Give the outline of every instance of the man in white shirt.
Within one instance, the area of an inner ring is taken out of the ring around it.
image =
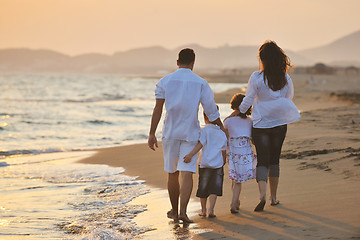
[[[185,163],[182,160],[196,145],[199,139],[199,133],[200,127],[198,119],[198,108],[201,103],[205,113],[208,117],[210,122],[218,125],[224,130],[217,107],[214,100],[214,94],[207,82],[192,72],[195,60],[195,54],[193,50],[188,48],[180,51],[177,63],[179,69],[163,78],[157,83],[155,92],[156,102],[153,112],[148,142],[149,147],[153,150],[158,147],[155,133],[162,114],[163,105],[165,104],[166,114],[164,123],[162,143],[164,152],[164,169],[168,174],[168,188],[169,196],[172,208],[167,214],[168,217],[176,220],[181,220],[185,223],[192,223],[186,213],[188,204],[193,186],[192,174],[196,172],[197,158],[197,154],[193,157],[190,163]],[[180,213],[178,207],[179,201],[180,196]]]

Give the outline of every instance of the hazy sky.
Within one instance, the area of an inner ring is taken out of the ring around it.
[[[68,54],[76,54],[90,52],[109,53],[126,50],[133,48],[157,45],[173,48],[191,43],[196,43],[208,47],[217,47],[225,44],[234,45],[259,45],[265,40],[270,39],[275,40],[282,47],[289,50],[299,50],[318,46],[329,43],[338,38],[353,32],[360,30],[360,0],[183,0],[179,1],[171,0],[0,0],[0,48],[20,47],[53,49]]]

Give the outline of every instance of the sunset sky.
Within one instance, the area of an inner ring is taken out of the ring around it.
[[[183,0],[179,1],[167,0],[0,0],[0,48],[14,48],[23,47],[36,49],[41,48],[56,50],[70,55],[92,52],[105,53],[109,54],[134,48],[158,45],[168,48],[173,48],[192,43],[196,43],[206,47],[217,47],[225,44],[234,45],[260,45],[264,40],[272,39],[285,49],[298,50],[314,47],[329,43],[340,37],[360,30],[360,0],[222,0]]]

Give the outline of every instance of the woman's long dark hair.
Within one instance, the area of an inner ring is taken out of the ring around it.
[[[274,91],[280,90],[287,84],[286,73],[288,69],[291,65],[288,57],[280,47],[273,41],[266,41],[259,49],[259,56],[263,66],[264,81],[266,85],[266,78],[267,80],[268,87]]]

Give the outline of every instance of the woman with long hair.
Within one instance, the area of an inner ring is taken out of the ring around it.
[[[257,155],[256,180],[258,184],[260,195],[260,202],[253,211],[263,211],[266,201],[266,195],[267,181],[269,181],[272,206],[279,204],[276,196],[279,179],[280,168],[279,167],[279,161],[281,150],[287,131],[287,124],[298,121],[300,117],[298,110],[292,101],[294,94],[294,89],[292,81],[287,72],[290,66],[290,61],[288,57],[280,47],[273,41],[266,41],[259,49],[260,69],[252,74],[249,80],[246,95],[239,107],[240,112],[236,111],[231,115],[240,114],[244,114],[253,104],[252,121],[253,119],[252,138],[256,149]]]

